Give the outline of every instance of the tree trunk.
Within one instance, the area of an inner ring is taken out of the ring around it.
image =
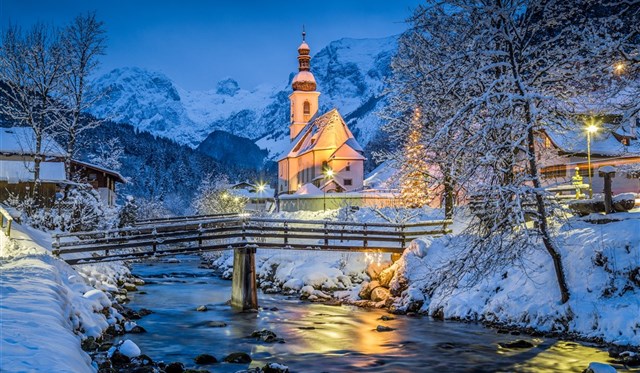
[[[538,225],[545,248],[551,257],[553,262],[557,280],[561,293],[561,303],[564,304],[569,300],[570,294],[566,281],[561,257],[550,236],[547,221],[547,213],[541,189],[542,187],[539,179],[535,149],[535,136],[533,126],[529,126],[527,135],[528,148],[528,157],[531,175],[535,192],[537,212]],[[531,123],[531,119],[529,107],[527,107],[527,118],[529,123]]]
[[[454,190],[453,181],[449,169],[445,169],[444,172],[445,176],[444,177],[444,192],[445,200],[444,198],[445,215],[445,219],[453,219],[454,194]]]

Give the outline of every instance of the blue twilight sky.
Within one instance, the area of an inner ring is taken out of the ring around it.
[[[300,42],[302,23],[306,26],[308,42],[314,54],[331,41],[345,37],[358,38],[373,38],[398,34],[406,29],[405,19],[410,15],[410,10],[419,4],[420,0],[335,0],[295,1],[273,0],[220,1],[190,0],[160,1],[139,0],[0,0],[0,27],[12,22],[26,28],[38,21],[62,26],[79,14],[95,10],[99,19],[105,22],[108,35],[107,55],[102,57],[101,73],[121,66],[137,66],[165,73],[184,89],[212,89],[216,82],[226,77],[234,77],[244,89],[262,83],[282,83],[297,66],[296,49]]]

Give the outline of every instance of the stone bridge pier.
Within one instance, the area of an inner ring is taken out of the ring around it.
[[[231,303],[232,307],[243,311],[248,310],[258,310],[255,258],[256,247],[242,247],[234,249],[234,258],[232,284],[232,292]]]

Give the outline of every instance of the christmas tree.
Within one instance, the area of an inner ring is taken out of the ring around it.
[[[415,208],[424,206],[429,203],[428,166],[425,160],[425,147],[423,143],[423,135],[421,123],[420,109],[416,109],[412,119],[406,143],[404,147],[403,154],[404,161],[401,167],[401,197],[402,205],[407,208]]]

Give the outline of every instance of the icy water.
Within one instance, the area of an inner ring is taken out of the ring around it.
[[[237,313],[226,304],[231,295],[231,282],[216,277],[211,270],[197,268],[201,261],[196,257],[179,257],[181,263],[147,262],[134,265],[133,272],[148,283],[139,289],[147,294],[130,293],[131,301],[128,306],[134,309],[147,308],[155,312],[136,321],[148,331],[143,334],[128,334],[123,337],[133,340],[144,353],[156,361],[179,361],[194,369],[193,357],[206,352],[221,360],[232,352],[248,352],[254,361],[250,364],[221,363],[197,366],[215,372],[233,372],[273,362],[287,365],[291,372],[564,372],[582,372],[591,361],[610,362],[606,351],[576,343],[543,338],[499,334],[494,330],[474,324],[436,321],[426,317],[393,316],[395,320],[385,321],[379,319],[387,312],[347,306],[332,306],[306,302],[286,296],[259,293],[260,313]],[[248,337],[252,332],[264,328],[275,332],[286,343],[264,343]],[[538,347],[522,350],[504,350],[497,343],[516,340],[525,339],[533,342]],[[393,327],[393,331],[379,332],[375,330],[378,325]],[[226,327],[210,327],[211,321],[227,323]],[[196,307],[207,304],[208,312],[197,312]],[[625,372],[623,368],[616,366],[619,372]]]

